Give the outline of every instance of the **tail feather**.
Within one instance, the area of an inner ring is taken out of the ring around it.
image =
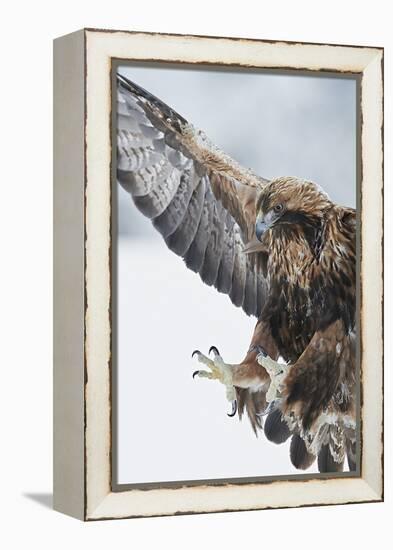
[[[305,470],[314,462],[316,457],[312,454],[308,452],[304,441],[299,435],[295,434],[292,437],[290,447],[290,458],[293,465],[298,469]]]
[[[347,438],[346,443],[346,451],[349,469],[351,471],[356,471],[356,441],[352,441]]]
[[[291,433],[285,420],[283,419],[281,411],[279,409],[275,409],[269,413],[266,419],[264,426],[264,432],[268,440],[278,444],[284,443],[290,437]]]
[[[343,462],[336,462],[333,457],[330,451],[329,445],[325,443],[322,447],[318,455],[318,466],[319,472],[323,473],[334,472],[339,472],[343,471]]]

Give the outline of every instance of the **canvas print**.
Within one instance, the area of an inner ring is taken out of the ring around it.
[[[114,115],[116,174],[113,190],[115,240],[114,267],[114,432],[115,475],[118,486],[151,483],[245,480],[304,474],[355,475],[359,470],[357,345],[356,340],[356,237],[357,82],[354,78],[309,74],[280,74],[272,72],[126,64],[116,66],[116,111]]]

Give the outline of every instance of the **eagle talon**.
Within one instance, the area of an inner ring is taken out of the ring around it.
[[[192,377],[206,378],[212,380],[217,380],[225,386],[226,390],[226,397],[229,402],[232,403],[232,412],[227,414],[231,417],[235,415],[237,411],[236,391],[233,385],[232,369],[232,365],[226,364],[220,355],[218,349],[212,345],[208,352],[214,354],[213,359],[206,356],[198,350],[195,350],[192,354],[193,358],[196,354],[198,362],[206,366],[210,370],[198,370],[194,371]]]
[[[235,401],[232,401],[232,409],[231,413],[227,413],[227,416],[230,417],[234,417],[236,415],[237,409],[237,400],[233,400]]]
[[[211,346],[209,350],[209,355],[210,355],[212,351],[216,356],[220,356],[220,354],[218,350],[215,346]]]

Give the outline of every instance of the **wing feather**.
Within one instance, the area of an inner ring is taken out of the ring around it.
[[[204,261],[200,273],[202,280],[209,286],[213,285],[216,281],[223,248],[225,218],[227,213],[221,203],[217,201],[212,201],[212,215],[210,223],[211,227],[211,230],[205,253]]]
[[[217,276],[216,285],[218,291],[226,294],[230,293],[232,285],[232,277],[234,265],[234,232],[235,230],[234,225],[235,223],[231,215],[227,211],[227,216],[225,221],[223,239],[223,248]]]
[[[182,257],[186,254],[194,239],[198,229],[200,219],[202,215],[205,191],[205,185],[203,179],[199,181],[197,188],[193,192],[187,210],[188,215],[184,216],[180,224],[174,233],[173,233],[166,239],[166,243],[171,250]]]
[[[198,229],[193,242],[187,252],[184,258],[187,267],[197,273],[201,271],[204,261],[207,246],[212,228],[210,224],[212,204],[208,201],[204,201],[203,209],[199,224]]]
[[[185,217],[189,207],[192,196],[199,182],[199,178],[191,167],[190,169],[186,169],[181,173],[179,185],[173,199],[161,215],[160,215],[153,220],[154,227],[160,232],[164,239],[166,239],[175,232]]]

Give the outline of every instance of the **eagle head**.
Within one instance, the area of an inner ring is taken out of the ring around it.
[[[308,232],[313,228],[319,227],[326,211],[332,204],[327,194],[315,183],[293,177],[281,177],[271,181],[264,187],[259,196],[256,207],[256,219],[255,232],[258,240],[262,241],[269,229],[273,230],[277,227],[291,229],[295,227]]]

